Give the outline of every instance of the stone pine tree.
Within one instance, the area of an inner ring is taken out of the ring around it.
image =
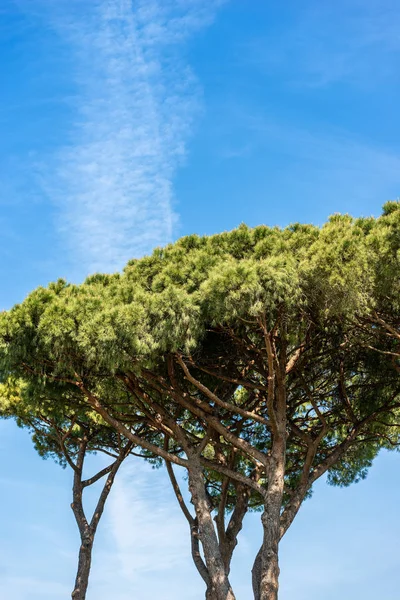
[[[388,368],[393,370],[400,375],[400,201],[385,203],[383,210],[383,216],[371,229],[369,242],[372,249],[378,252],[380,260],[375,261],[373,295],[373,304],[370,313],[358,315],[358,328],[357,333],[361,334],[363,348],[372,352],[378,371],[382,369],[382,358],[386,359]],[[376,354],[380,355],[379,360]]]
[[[71,468],[73,476],[72,499],[71,507],[78,527],[81,543],[76,578],[72,596],[73,600],[84,600],[86,596],[91,566],[93,545],[97,529],[116,475],[123,461],[132,452],[133,444],[122,437],[98,418],[95,412],[89,413],[86,406],[79,402],[77,395],[70,391],[60,394],[60,390],[47,386],[48,395],[44,396],[42,390],[39,398],[27,390],[21,381],[16,383],[9,380],[0,385],[0,415],[4,418],[14,418],[19,426],[27,429],[31,432],[34,445],[40,456],[53,459],[63,467]],[[101,453],[111,459],[111,463],[89,477],[84,477],[85,460],[88,454]],[[86,489],[102,479],[106,479],[100,491],[92,516],[88,516],[84,506],[83,494]]]
[[[242,495],[262,510],[263,542],[253,568],[254,597],[260,600],[278,599],[279,544],[315,481],[325,473],[335,482],[348,483],[363,476],[380,446],[390,416],[400,405],[394,374],[383,379],[371,364],[371,351],[362,339],[360,323],[374,311],[376,271],[382,249],[378,228],[385,230],[387,215],[377,219],[357,219],[336,215],[322,228],[296,224],[283,230],[260,227],[252,229],[243,226],[233,232],[202,238],[191,236],[128,265],[122,275],[93,277],[78,287],[61,282],[35,291],[20,305],[2,315],[0,325],[2,371],[24,379],[28,387],[64,386],[79,393],[79,398],[120,435],[158,457],[186,469],[195,516],[186,516],[202,547],[208,599],[231,600],[235,598],[229,579],[229,563],[223,541],[228,531],[220,514],[215,524],[210,483],[216,482],[217,498],[230,493],[232,508]],[[153,441],[135,431],[134,424],[143,416],[156,433]],[[182,495],[175,485],[178,501]]]
[[[363,361],[368,361],[368,371],[379,383],[379,387],[383,386],[382,382],[393,382],[391,393],[396,394],[400,385],[400,201],[390,201],[384,205],[382,218],[377,221],[370,219],[368,223],[370,230],[368,242],[371,249],[379,256],[379,260],[374,261],[373,280],[373,301],[369,312],[354,316],[357,324],[356,334]],[[380,430],[381,444],[390,449],[399,449],[399,439],[400,411],[393,410],[381,420],[385,427]]]

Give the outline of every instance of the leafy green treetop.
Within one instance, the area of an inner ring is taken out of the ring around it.
[[[187,469],[190,493],[196,512],[196,533],[202,545],[208,580],[208,597],[217,600],[233,600],[228,564],[220,541],[224,538],[222,519],[214,528],[212,513],[215,507],[210,498],[210,479],[218,481],[220,495],[232,493],[232,508],[243,490],[254,505],[262,507],[263,543],[252,571],[255,599],[276,600],[278,592],[278,545],[317,478],[328,472],[333,483],[347,483],[364,474],[382,443],[388,417],[400,406],[395,372],[384,378],[374,366],[377,353],[362,340],[360,323],[377,311],[376,278],[390,224],[386,214],[379,219],[353,219],[346,215],[335,215],[321,228],[297,224],[284,229],[243,226],[232,232],[209,237],[188,236],[144,259],[132,261],[121,275],[95,275],[78,287],[61,282],[34,291],[25,301],[0,318],[0,335],[3,372],[23,379],[28,388],[60,386],[79,394],[79,399],[104,419],[115,431],[144,450]],[[134,429],[140,418],[150,424],[157,437],[151,441]]]

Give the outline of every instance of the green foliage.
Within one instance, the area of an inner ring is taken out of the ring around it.
[[[298,320],[300,306],[307,302],[318,318],[362,310],[371,300],[373,253],[367,242],[364,228],[347,216],[335,216],[321,229],[309,226],[295,225],[283,230],[260,227],[253,229],[242,226],[235,231],[205,238],[190,236],[162,249],[157,249],[152,256],[130,262],[122,276],[91,276],[80,286],[69,285],[62,281],[34,291],[25,301],[0,317],[0,334],[3,346],[3,369],[24,362],[50,362],[58,372],[73,377],[74,371],[99,372],[103,369],[115,371],[134,360],[157,360],[167,351],[192,351],[201,340],[210,323],[225,324],[241,318],[252,318],[264,312],[272,323],[282,306]]]
[[[119,446],[120,441],[115,431],[108,426],[97,413],[84,404],[76,391],[72,389],[64,389],[49,382],[45,386],[29,385],[27,381],[9,379],[0,385],[0,417],[14,419],[19,427],[27,429],[31,433],[34,446],[39,455],[44,459],[51,458],[63,467],[67,465],[66,455],[73,459],[78,452],[83,436],[87,438],[87,453],[102,451],[115,451]]]
[[[268,417],[266,405],[258,401],[254,389],[268,387],[268,369],[261,321],[269,331],[277,331],[274,340],[279,351],[293,354],[304,345],[306,350],[288,379],[288,419],[317,438],[325,418],[327,426],[316,453],[316,461],[323,462],[334,448],[345,439],[354,424],[387,403],[396,391],[397,377],[384,356],[377,360],[375,351],[368,348],[371,335],[383,353],[394,340],[376,336],[377,326],[364,335],[361,325],[377,312],[398,316],[400,312],[400,203],[386,203],[381,218],[354,219],[348,215],[333,215],[323,227],[295,224],[284,229],[241,225],[238,229],[212,236],[187,236],[141,259],[130,261],[121,275],[92,275],[81,285],[71,285],[62,280],[32,292],[25,301],[0,316],[0,378],[7,387],[10,376],[22,383],[23,408],[34,415],[51,416],[61,427],[66,416],[79,415],[87,425],[99,427],[105,444],[112,442],[105,424],[87,408],[87,402],[75,385],[78,380],[100,397],[111,413],[136,424],[150,416],[153,420],[152,440],[160,446],[164,440],[157,427],[157,412],[150,403],[158,403],[194,440],[204,439],[205,425],[192,410],[177,408],[170,387],[158,388],[147,379],[147,371],[160,378],[163,386],[169,375],[167,361],[177,353],[195,360],[194,373],[203,383],[235,407],[257,406],[259,415]],[[352,446],[330,470],[331,483],[346,484],[363,476],[382,443],[376,422],[368,428],[372,438],[361,452]],[[270,430],[258,422],[242,419],[208,400],[220,422],[258,450],[267,452],[271,442]],[[288,493],[299,485],[305,450],[300,440],[292,433],[288,440],[286,488]],[[12,413],[23,422],[17,398],[9,388],[3,391],[2,410],[5,417]],[[175,378],[194,406],[203,398],[200,392],[179,371]],[[218,450],[227,459],[231,446],[220,439],[205,446],[204,457],[214,459]],[[234,466],[242,473],[252,477],[254,464],[243,453]],[[139,401],[125,385],[124,377],[136,382],[148,399]],[[222,478],[209,472],[209,484],[218,496]],[[245,377],[250,389],[228,381]],[[319,414],[308,397],[309,389],[319,406]],[[45,455],[45,447],[37,437],[37,448]],[[348,397],[343,398],[343,378]],[[175,453],[184,454],[178,443]],[[227,505],[234,504],[234,492]],[[252,507],[259,501],[253,496]]]

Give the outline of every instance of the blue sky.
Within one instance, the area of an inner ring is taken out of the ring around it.
[[[33,288],[60,277],[79,282],[90,272],[119,270],[128,259],[190,232],[210,233],[237,226],[240,222],[284,225],[295,220],[321,223],[335,211],[378,215],[383,202],[400,196],[399,118],[400,80],[400,9],[396,0],[287,1],[283,3],[259,0],[4,0],[0,3],[0,205],[0,277],[0,310],[10,307]],[[355,598],[398,600],[398,542],[400,531],[396,500],[400,492],[398,455],[380,456],[367,481],[342,491],[319,485],[282,545],[282,600]],[[1,423],[0,452],[2,489],[0,518],[2,595],[9,600],[44,598],[61,600],[69,595],[78,540],[69,508],[70,473],[39,459],[31,448],[28,436],[10,423]],[[166,485],[154,485],[163,475],[134,464],[127,466],[114,491],[100,529],[89,600],[128,599],[190,600],[201,597],[202,587],[188,560],[187,530]],[[257,514],[250,517],[237,553],[234,581],[239,600],[250,599],[248,567],[258,542]]]

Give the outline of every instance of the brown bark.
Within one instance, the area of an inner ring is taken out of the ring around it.
[[[254,600],[260,600],[260,586],[261,582],[262,562],[262,546],[257,554],[253,565],[252,572],[252,586],[253,590]]]
[[[263,548],[261,564],[260,600],[278,600],[279,578],[279,565],[278,556],[279,534],[279,520],[276,524],[276,512],[274,508],[270,511],[267,505],[262,517],[262,522],[264,531],[263,544]]]
[[[232,556],[237,543],[237,537],[242,527],[243,520],[248,508],[249,493],[245,486],[237,486],[237,503],[225,531],[224,517],[226,506],[226,495],[229,483],[229,479],[227,478],[224,485],[224,489],[218,509],[218,513],[214,519],[217,525],[219,547],[226,575],[229,575]],[[218,600],[218,595],[213,587],[208,569],[201,555],[200,550],[199,530],[198,519],[192,516],[184,500],[171,463],[166,460],[166,465],[172,486],[181,509],[190,526],[192,560],[206,585],[206,600]],[[168,449],[168,437],[163,448]]]
[[[280,537],[280,513],[282,504],[284,485],[285,459],[285,441],[282,439],[275,444],[274,452],[271,457],[271,466],[269,470],[268,485],[263,515],[261,519],[263,527],[263,539],[261,563],[260,596],[260,600],[278,600],[279,576],[279,572],[278,549]]]
[[[84,386],[82,382],[77,379],[76,381],[64,380],[75,385],[80,389],[86,397],[91,407],[112,427],[125,438],[134,444],[174,464],[188,468],[189,461],[171,453],[166,451],[162,448],[133,433],[124,424],[124,423],[111,415],[108,410],[93,393]],[[201,464],[205,467],[213,469],[218,472],[229,477],[234,480],[247,486],[262,494],[263,490],[255,481],[248,477],[217,462],[201,457]],[[186,403],[186,408],[196,414],[190,403]],[[160,427],[161,433],[166,433],[164,429]]]
[[[215,600],[235,600],[235,598],[226,572],[213,522],[204,484],[204,478],[200,461],[198,458],[191,458],[188,470],[189,478],[189,487],[193,503],[195,507],[198,526],[199,535],[209,576],[210,577],[209,598],[214,600],[214,596],[210,595],[215,593]]]
[[[193,561],[200,575],[206,584],[207,588],[206,598],[211,598],[211,583],[208,570],[201,556],[200,549],[199,540],[198,523],[197,518],[194,518],[187,507],[182,495],[180,488],[175,476],[173,468],[170,462],[166,460],[166,466],[170,481],[177,499],[180,507],[190,527],[191,547],[191,552]],[[168,450],[168,438],[166,438],[164,447]]]
[[[248,510],[249,494],[249,490],[241,485],[236,485],[236,504],[230,518],[227,526],[222,535],[219,536],[219,542],[221,550],[221,553],[227,575],[229,575],[231,562],[234,551],[237,545],[237,539],[242,527],[244,518]],[[222,511],[222,520],[224,526],[224,521],[225,505],[219,509]]]
[[[88,586],[91,566],[91,561],[94,538],[89,534],[82,542],[79,553],[78,568],[75,582],[75,586],[71,596],[73,600],[85,600]]]
[[[118,457],[113,464],[98,473],[93,477],[85,481],[82,478],[83,466],[87,444],[85,438],[82,442],[74,469],[73,502],[71,506],[80,532],[81,544],[79,553],[78,566],[74,589],[71,595],[72,600],[85,600],[88,587],[91,565],[93,545],[98,525],[117,472],[120,466],[132,448],[132,444],[128,444],[125,448],[121,448],[120,453]],[[83,492],[84,488],[94,483],[107,474],[107,478],[100,495],[90,523],[88,521],[86,517],[83,505]]]
[[[205,599],[208,600],[218,600],[218,598],[214,590],[210,587],[206,589]]]
[[[286,389],[285,382],[287,366],[285,335],[282,339],[279,356],[276,350],[273,332],[268,332],[264,321],[263,326],[268,363],[268,378],[269,386],[267,400],[268,414],[271,424],[272,444],[269,463],[267,470],[267,489],[264,496],[264,511],[261,519],[263,527],[263,540],[261,552],[261,566],[259,600],[278,600],[279,578],[279,569],[278,550],[280,538],[280,515],[283,499],[285,470],[286,464],[286,425],[287,421],[286,406]]]

